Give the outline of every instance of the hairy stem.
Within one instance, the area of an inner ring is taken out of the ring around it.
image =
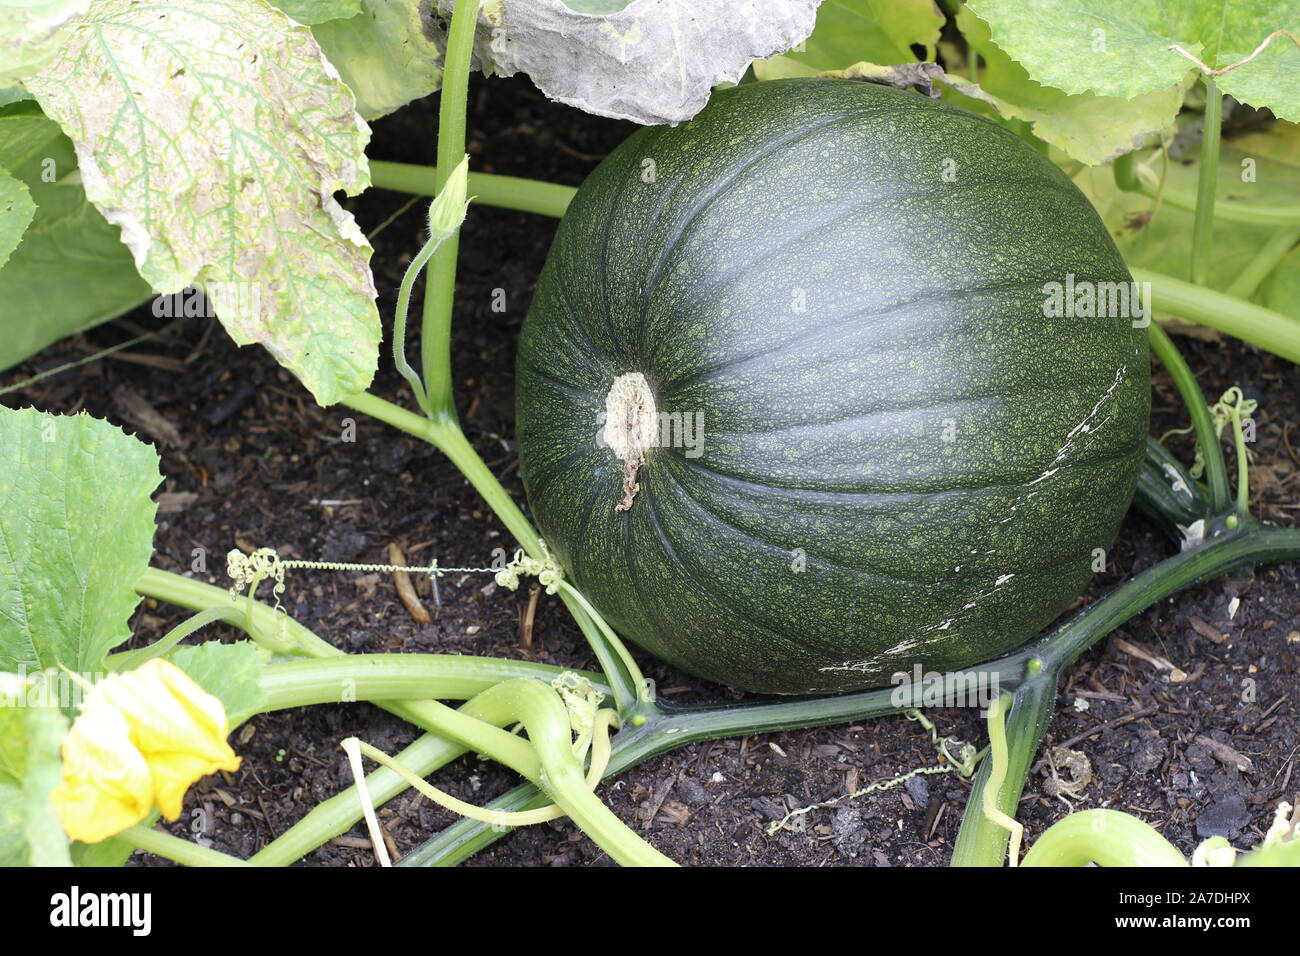
[[[1194,221],[1189,276],[1193,284],[1204,285],[1212,252],[1213,230],[1221,135],[1222,94],[1213,79],[1204,77],[1206,100],[1203,123],[1196,206]]]
[[[452,422],[456,420],[451,371],[451,330],[459,241],[459,228],[441,243],[429,261],[424,298],[421,346],[424,381],[431,418]],[[465,155],[466,108],[469,73],[480,0],[458,0],[453,12],[446,47],[439,107],[439,121],[434,180],[435,194],[441,192],[451,173]]]

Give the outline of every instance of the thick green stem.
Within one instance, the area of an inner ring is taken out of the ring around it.
[[[549,691],[544,682],[561,674],[561,669],[535,663],[455,655],[347,655],[333,648],[296,621],[259,602],[236,602],[227,591],[158,569],[149,569],[136,587],[141,593],[190,608],[220,610],[220,618],[237,626],[281,630],[292,647],[315,658],[275,662],[262,668],[263,710],[330,702],[368,700],[441,737],[457,740],[461,746],[430,743],[433,759],[450,760],[468,748],[488,754],[537,784],[549,782],[553,799],[618,860],[638,864],[668,862],[620,832],[623,825],[587,791],[583,773],[569,749],[584,793],[573,791],[575,777],[566,763],[544,768],[530,744],[493,726],[514,721],[522,697],[511,697],[508,709],[488,711],[499,688],[517,685],[521,679]],[[337,805],[265,859],[280,860],[296,851],[310,852],[312,840],[338,823],[340,809]],[[479,694],[474,706],[456,711],[426,697],[465,699]],[[585,675],[603,692],[608,692],[599,675]],[[554,730],[550,713],[537,733]],[[561,759],[543,744],[537,749],[554,761]],[[557,696],[551,693],[560,714],[566,714]],[[654,707],[643,707],[643,713],[658,714]],[[565,748],[569,739],[565,715]]]
[[[243,867],[255,865],[247,861],[196,844],[142,824],[137,824],[115,835],[114,839],[133,847],[188,866],[197,867]]]
[[[363,815],[357,788],[353,786],[316,805],[303,818],[249,859],[252,863],[264,866],[287,866],[304,857],[331,839],[349,831]],[[395,756],[396,760],[422,776],[427,776],[466,753],[468,748],[458,742],[433,734],[425,733]],[[366,775],[366,786],[374,806],[380,806],[408,788],[406,782],[394,771],[382,767]],[[471,700],[460,709],[480,720],[487,720],[487,715]]]
[[[515,716],[525,725],[531,742],[545,770],[540,786],[574,822],[618,863],[633,866],[672,866],[673,862],[651,846],[631,830],[588,788],[582,766],[574,753],[570,740],[568,714],[559,697],[547,686],[536,681],[523,680],[500,685],[496,690],[512,698]]]
[[[1225,461],[1218,433],[1211,418],[1208,405],[1194,376],[1169,336],[1158,324],[1152,323],[1148,328],[1148,336],[1151,349],[1170,375],[1187,408],[1195,430],[1205,464],[1205,472],[1209,490],[1211,511],[1217,516],[1226,511],[1230,502]]]
[[[519,177],[470,172],[468,178],[468,193],[476,203],[561,218],[577,191],[574,187]],[[371,181],[374,187],[417,195],[436,196],[437,167],[377,160],[370,160]]]
[[[444,453],[471,483],[518,542],[530,556],[540,559],[545,557],[540,537],[511,497],[495,478],[454,421],[427,419],[368,393],[359,393],[344,400],[344,404],[432,444]],[[564,591],[559,594],[592,647],[607,678],[622,719],[634,720],[638,709],[642,709],[640,688],[634,676],[626,672],[590,614],[574,596]]]
[[[553,666],[530,662],[462,655],[426,654],[341,654],[337,656],[276,661],[263,666],[261,680],[264,697],[263,711],[339,702],[440,699],[467,700],[504,681],[525,678],[552,680],[563,671]]]
[[[1194,284],[1205,285],[1212,253],[1213,231],[1221,135],[1222,94],[1212,78],[1204,77],[1206,100],[1203,123],[1196,206],[1194,221],[1189,276]]]
[[[1138,183],[1134,170],[1135,152],[1128,152],[1117,157],[1112,164],[1112,171],[1117,187],[1126,191],[1137,191]]]
[[[1041,739],[1054,704],[1058,679],[1062,669],[1105,634],[1161,599],[1186,586],[1226,572],[1244,563],[1261,563],[1300,558],[1300,530],[1268,528],[1251,520],[1241,524],[1237,531],[1221,533],[1139,574],[1081,613],[1055,633],[1033,645],[1040,666],[1017,687],[1007,729],[1011,747],[1011,761],[1006,784],[999,795],[998,807],[1014,817],[1030,760]],[[1006,852],[1007,832],[982,816],[977,810],[989,772],[985,766],[976,777],[954,852],[953,865],[999,866]]]
[[[1210,519],[1215,515],[1208,501],[1208,491],[1203,485],[1191,477],[1184,465],[1154,439],[1148,437],[1143,469],[1139,472],[1138,484],[1134,499],[1134,507],[1156,523],[1174,540],[1181,543],[1183,535],[1182,528],[1188,528],[1199,519]]]
[[[1264,281],[1290,252],[1300,240],[1300,226],[1287,226],[1276,231],[1257,251],[1253,258],[1238,274],[1226,290],[1226,294],[1244,300],[1249,299]]]
[[[1236,531],[1216,536],[1138,575],[1045,636],[1004,657],[953,676],[956,686],[975,686],[966,675],[1016,693],[1008,727],[1013,763],[998,804],[1012,815],[1024,782],[1016,768],[1027,766],[1048,719],[1059,671],[1120,624],[1183,587],[1217,576],[1241,564],[1300,559],[1300,530],[1269,528],[1248,522]],[[621,731],[616,738],[606,780],[651,757],[691,743],[744,734],[832,724],[898,712],[918,705],[920,689],[904,686],[831,697],[675,709],[660,704],[662,713],[642,726]],[[504,835],[474,821],[459,821],[404,858],[399,866],[454,865]],[[1006,852],[1006,830],[985,833],[977,821],[971,833],[963,821],[962,839],[976,844],[959,850],[962,862],[998,866]],[[494,809],[513,811],[544,805],[546,799],[534,788],[522,785],[489,804]],[[978,781],[969,805],[978,809],[982,792]]]
[[[1020,795],[1031,765],[1052,714],[1061,664],[1048,669],[1038,658],[1027,663],[1028,678],[1016,691],[1011,711],[1005,724],[1008,747],[1007,762],[995,800],[996,808],[1009,817],[1016,817]],[[977,772],[954,850],[951,866],[1000,866],[1005,858],[1010,833],[987,816],[983,810],[984,790],[994,772],[993,761],[985,759]]]
[[[139,593],[180,606],[200,610],[211,607],[229,607],[229,615],[222,618],[239,629],[253,628],[248,632],[283,633],[296,653],[315,658],[340,659],[345,663],[353,658],[324,641],[307,628],[285,614],[259,602],[247,605],[242,601],[236,604],[228,591],[159,569],[149,568],[137,584],[136,589]],[[376,705],[425,730],[437,733],[441,732],[441,711],[428,700],[375,700]],[[484,668],[484,680],[507,680],[520,675],[519,664],[527,665],[524,673],[546,679],[559,675],[560,669],[542,665],[488,658],[470,658]],[[600,684],[600,675],[584,675]],[[336,693],[345,687],[336,684]],[[248,606],[252,608],[251,615],[245,613]]]
[[[1285,227],[1300,224],[1300,203],[1230,200],[1218,199],[1214,204],[1214,217],[1220,221],[1241,223],[1249,225]],[[1178,189],[1168,184],[1161,189],[1159,174],[1152,170],[1138,164],[1135,168],[1138,192],[1151,198],[1157,198],[1169,206],[1189,212],[1196,212],[1198,204],[1196,193]]]
[[[1237,468],[1236,511],[1238,520],[1245,520],[1250,517],[1249,506],[1249,457],[1246,445],[1241,414],[1241,403],[1245,400],[1239,388],[1235,387],[1229,391],[1234,397],[1234,403],[1230,413],[1233,430],[1235,455]]]
[[[432,419],[452,422],[456,420],[451,369],[451,330],[459,240],[458,229],[440,245],[429,262],[424,296],[421,347],[425,387]],[[465,155],[466,108],[469,75],[480,0],[458,0],[453,12],[447,40],[440,96],[436,167],[434,178],[435,194],[441,192],[449,176]]]
[[[1170,314],[1219,330],[1294,362],[1300,362],[1300,319],[1265,308],[1221,292],[1138,267],[1130,267],[1134,280],[1151,284],[1153,311]]]
[[[1129,814],[1109,809],[1090,809],[1073,813],[1053,825],[1038,838],[1021,863],[1022,867],[1078,867],[1094,862],[1103,866],[1126,867],[1188,867],[1188,862],[1175,847],[1150,825]]]
[[[486,686],[476,699],[476,709],[485,713],[486,721],[477,718],[469,707],[457,711],[435,702],[424,702],[424,709],[437,716],[436,732],[511,768],[548,793],[560,808],[617,862],[626,865],[671,865],[670,861],[630,830],[588,789],[583,769],[573,750],[569,714],[559,696],[543,680],[520,678]],[[390,686],[393,674],[400,676],[409,668],[393,666],[411,660],[406,656],[380,655],[367,659],[300,661],[271,665],[263,669],[262,684],[267,701],[293,705],[338,699],[340,682],[347,686],[348,699],[380,698],[406,690],[406,685]],[[410,690],[444,694],[461,689],[441,687],[441,673],[426,688],[418,684]],[[501,724],[520,721],[528,732],[528,741],[500,729]]]

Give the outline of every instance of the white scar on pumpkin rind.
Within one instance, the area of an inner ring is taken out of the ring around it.
[[[637,371],[617,376],[606,397],[603,441],[624,465],[622,498],[615,507],[615,511],[626,511],[631,508],[640,486],[636,479],[638,471],[645,461],[645,451],[654,444],[657,413],[654,397],[643,374]]]

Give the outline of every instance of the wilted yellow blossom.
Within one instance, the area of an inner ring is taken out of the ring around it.
[[[68,835],[87,843],[98,842],[143,819],[155,804],[170,821],[180,816],[184,794],[196,779],[220,769],[235,771],[241,762],[227,743],[228,721],[221,702],[201,688],[178,667],[158,657],[132,671],[107,677],[91,689],[63,744],[63,778],[50,795]]]

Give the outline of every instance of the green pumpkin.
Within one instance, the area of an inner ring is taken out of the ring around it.
[[[1089,202],[1049,160],[1004,128],[940,100],[850,80],[799,79],[748,84],[719,93],[697,118],[680,126],[641,129],[613,152],[586,181],[560,225],[522,333],[516,362],[520,471],[537,525],[572,580],[622,635],[692,674],[751,691],[798,694],[886,686],[895,673],[973,666],[1024,643],[1070,605],[1105,559],[1133,493],[1148,429],[1150,381],[1146,335],[1125,264]]]

